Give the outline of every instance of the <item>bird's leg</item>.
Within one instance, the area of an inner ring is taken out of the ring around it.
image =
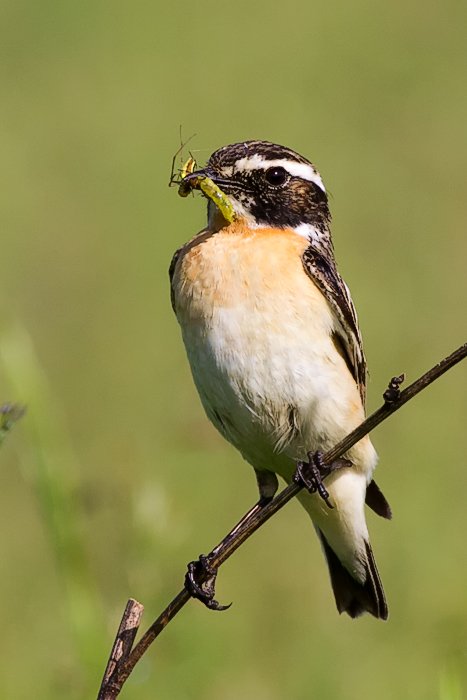
[[[273,472],[255,470],[260,494],[259,500],[236,524],[215,548],[207,555],[200,555],[199,559],[188,564],[188,568],[185,578],[185,587],[191,596],[199,600],[210,609],[219,611],[226,610],[231,605],[221,605],[215,598],[215,584],[218,570],[211,563],[214,558],[249,521],[271,501],[278,487],[278,481],[276,476]]]
[[[333,507],[329,500],[329,494],[322,481],[333,472],[340,468],[352,466],[352,462],[344,458],[340,458],[329,464],[323,463],[323,453],[319,451],[313,453],[307,452],[308,461],[298,461],[293,479],[295,483],[302,485],[311,493],[318,493],[331,510]]]

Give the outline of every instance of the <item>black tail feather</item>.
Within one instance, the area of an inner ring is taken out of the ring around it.
[[[328,543],[322,532],[318,530],[329,569],[332,587],[339,613],[346,612],[350,617],[355,618],[366,612],[368,612],[377,618],[386,620],[388,616],[388,610],[383,589],[370,544],[365,541],[366,555],[366,579],[363,584],[356,580],[343,565]]]
[[[392,511],[388,502],[380,489],[373,479],[368,485],[366,492],[366,496],[365,500],[367,505],[375,512],[382,517],[388,519],[392,519]]]

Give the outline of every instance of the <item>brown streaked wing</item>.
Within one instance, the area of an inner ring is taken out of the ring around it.
[[[301,257],[305,271],[322,292],[332,308],[336,316],[336,331],[338,344],[344,353],[350,370],[358,386],[363,404],[365,404],[366,386],[366,364],[356,312],[347,286],[337,271],[334,260],[316,250],[313,246],[309,246]]]

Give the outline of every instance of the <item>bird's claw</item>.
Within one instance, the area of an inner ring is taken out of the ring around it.
[[[185,578],[185,587],[192,597],[198,599],[208,608],[212,610],[221,611],[228,609],[231,605],[221,605],[215,598],[215,585],[217,574],[217,568],[212,567],[208,557],[204,555],[200,555],[199,559],[188,564],[187,571]]]
[[[336,460],[330,464],[325,464],[323,460],[323,453],[319,451],[312,453],[312,452],[307,453],[308,461],[298,461],[293,479],[295,483],[302,485],[311,493],[317,493],[331,510],[333,507],[329,499],[329,493],[324,485],[323,480],[333,472],[340,468],[353,466],[349,460],[342,458]]]

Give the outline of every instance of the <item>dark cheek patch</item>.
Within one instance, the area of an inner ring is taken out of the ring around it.
[[[251,213],[258,223],[283,228],[290,227],[295,228],[301,224],[309,224],[319,229],[326,228],[330,220],[330,215],[326,195],[318,186],[313,183],[296,178],[291,180],[285,188],[272,190],[270,189],[259,191],[251,206]]]

